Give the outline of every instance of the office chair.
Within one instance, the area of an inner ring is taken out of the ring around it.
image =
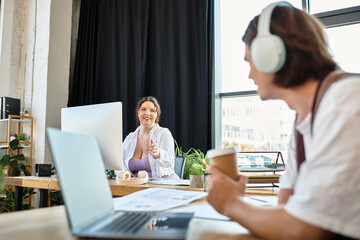
[[[184,156],[176,156],[175,159],[175,164],[174,168],[175,172],[180,178],[181,179],[183,179],[183,175],[186,159]]]

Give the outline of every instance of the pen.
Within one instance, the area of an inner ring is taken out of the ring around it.
[[[250,197],[248,198],[254,200],[259,201],[265,203],[267,203],[267,201],[260,199],[252,197]]]
[[[206,163],[205,159],[202,159],[203,163],[204,163],[205,167],[207,167],[207,163]]]

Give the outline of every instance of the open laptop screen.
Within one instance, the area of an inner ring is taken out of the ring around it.
[[[71,226],[74,231],[81,228],[91,222],[109,213],[113,210],[113,204],[111,192],[105,172],[104,164],[102,160],[100,151],[98,145],[94,136],[89,136],[64,132],[51,128],[47,128],[47,134],[53,158],[60,182]]]

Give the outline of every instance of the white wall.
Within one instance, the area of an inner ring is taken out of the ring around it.
[[[72,0],[52,0],[51,6],[50,31],[49,51],[47,80],[46,117],[45,127],[55,127],[60,128],[61,124],[61,108],[66,107],[68,99],[68,90],[70,71],[70,60],[71,38],[72,10]],[[45,162],[50,163],[51,159],[48,145],[45,149]]]
[[[0,85],[0,96],[9,96],[10,88],[9,90],[10,69],[11,51],[12,29],[14,1],[4,0],[1,1],[0,28]]]
[[[33,163],[51,163],[50,153],[46,143],[45,129],[49,126],[60,128],[60,109],[67,105],[70,55],[72,0],[1,0],[2,20],[0,36],[1,45],[0,68],[0,96],[10,96],[22,99],[22,107],[30,110],[30,114],[34,117],[34,140]]]

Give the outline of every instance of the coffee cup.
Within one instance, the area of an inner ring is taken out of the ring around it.
[[[238,173],[238,168],[236,155],[237,151],[237,149],[233,147],[229,148],[217,149],[212,149],[207,152],[207,156],[209,157],[211,165],[216,167],[221,171],[227,175],[235,180],[237,179]]]

